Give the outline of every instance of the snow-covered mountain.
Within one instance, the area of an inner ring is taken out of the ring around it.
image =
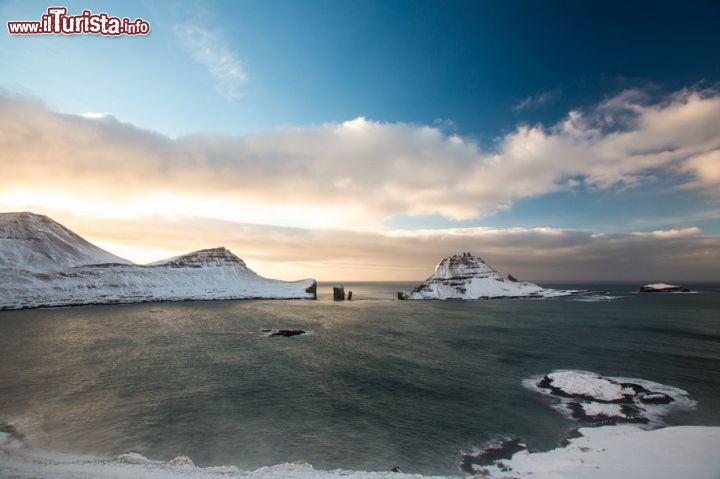
[[[539,297],[543,298],[570,295],[577,292],[546,289],[533,283],[516,281],[512,276],[504,277],[479,257],[474,256],[469,253],[463,253],[445,258],[437,265],[433,274],[422,284],[409,293],[402,292],[398,294],[399,299],[479,299],[502,298]]]
[[[104,251],[47,217],[30,213],[0,213],[0,309],[18,309],[31,307],[160,301],[265,298],[272,299],[314,299],[316,295],[316,282],[312,279],[289,282],[263,278],[247,267],[243,261],[225,248],[218,248],[202,250],[148,265],[137,265]]]
[[[0,213],[0,269],[15,269],[28,271],[47,272],[60,271],[72,267],[94,264],[105,264],[109,263],[130,264],[130,262],[101,249],[46,216],[25,212],[20,213]]]

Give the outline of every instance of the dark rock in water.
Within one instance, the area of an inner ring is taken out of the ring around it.
[[[408,300],[408,296],[407,293],[403,292],[398,292],[397,295],[397,299],[400,300]]]
[[[344,300],[345,298],[344,286],[342,285],[338,285],[333,287],[333,299],[336,300]]]
[[[23,442],[25,438],[24,434],[20,433],[17,429],[15,425],[8,423],[0,422],[0,432],[8,434],[12,438],[17,440]]]
[[[527,449],[526,445],[522,443],[518,438],[504,440],[497,446],[489,447],[479,454],[475,455],[469,454],[463,454],[460,469],[464,472],[471,474],[476,473],[476,466],[486,466],[491,465],[497,461],[504,459],[509,459],[516,453]]]
[[[289,337],[305,334],[307,333],[303,330],[295,329],[292,330],[288,329],[283,329],[272,333],[270,336],[274,336]]]
[[[621,382],[620,386],[625,389],[631,389],[637,394],[650,393],[647,389],[640,385],[633,383],[625,382]]]
[[[507,279],[512,282],[518,282],[518,281],[513,275],[509,274],[508,273]]]
[[[313,282],[305,291],[305,292],[314,294],[313,295],[313,299],[316,300],[317,300],[317,283],[314,279]]]
[[[347,298],[348,301],[351,301],[352,299],[352,291],[348,291]]]

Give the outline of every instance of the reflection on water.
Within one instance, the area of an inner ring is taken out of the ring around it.
[[[461,452],[497,437],[518,436],[535,449],[555,447],[572,423],[550,408],[542,397],[522,387],[522,379],[562,368],[585,369],[609,375],[645,378],[686,389],[699,404],[698,409],[668,418],[669,423],[720,425],[720,323],[717,316],[720,292],[708,286],[698,295],[637,295],[633,285],[573,285],[607,292],[616,299],[587,303],[570,298],[543,301],[395,302],[395,291],[411,289],[412,284],[346,283],[344,289],[353,291],[353,301],[332,302],[331,284],[321,285],[319,301],[240,301],[165,303],[0,312],[0,421],[13,421],[34,446],[59,451],[113,455],[133,449],[158,460],[186,454],[199,464],[230,464],[251,468],[303,459],[322,469],[386,470],[397,464],[405,472],[455,473]],[[262,329],[302,329],[312,334],[286,338],[263,335]]]

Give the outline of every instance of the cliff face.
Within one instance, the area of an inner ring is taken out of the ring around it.
[[[202,250],[148,265],[135,265],[100,249],[48,218],[28,213],[0,214],[0,274],[3,280],[0,284],[0,309],[18,309],[31,307],[163,301],[264,298],[271,299],[315,299],[316,282],[312,279],[290,282],[264,278],[247,267],[244,261],[224,247]]]
[[[504,277],[479,257],[467,253],[463,253],[445,258],[437,265],[433,274],[423,283],[409,293],[399,293],[399,299],[476,299],[530,297],[550,297],[570,294],[569,292],[545,289],[533,283],[516,281],[515,278]]]

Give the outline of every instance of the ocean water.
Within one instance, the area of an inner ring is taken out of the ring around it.
[[[386,471],[397,465],[406,473],[457,475],[461,455],[500,438],[519,437],[534,450],[554,449],[577,423],[552,408],[547,398],[522,386],[523,380],[559,369],[590,370],[604,375],[642,378],[685,389],[697,403],[696,408],[667,415],[665,424],[720,425],[720,285],[690,285],[698,294],[636,294],[637,284],[581,284],[544,286],[608,291],[606,297],[575,297],[544,300],[444,301],[396,301],[395,293],[414,285],[397,283],[347,283],[354,301],[332,302],[330,284],[319,284],[319,301],[218,301],[79,307],[0,312],[0,423],[12,423],[33,448],[108,457],[134,450],[152,459],[166,460],[183,453],[200,465],[235,465],[244,470],[304,459],[318,469]],[[292,337],[267,337],[263,329],[304,329],[309,334]]]

